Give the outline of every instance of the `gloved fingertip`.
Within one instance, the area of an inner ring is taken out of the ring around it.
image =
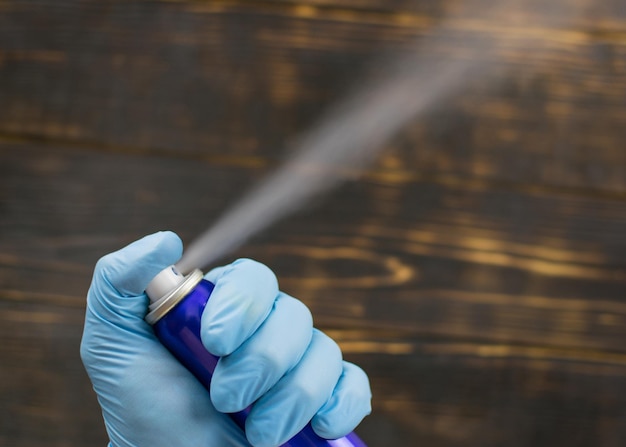
[[[182,254],[182,241],[176,234],[170,231],[163,231],[152,234],[132,243],[127,246],[100,259],[96,265],[94,275],[95,279],[101,278],[114,287],[121,296],[134,296],[142,294],[149,282],[163,269],[179,260]]]
[[[216,381],[211,381],[211,390],[210,395],[212,403],[217,410],[222,413],[233,413],[241,410],[246,407],[240,407],[239,403],[240,397],[236,392],[231,389],[226,389],[223,387],[217,388],[213,385]]]
[[[272,429],[272,427],[264,427],[257,424],[254,425],[246,423],[245,433],[248,441],[253,447],[274,447],[279,445],[280,441],[276,435],[277,431]]]
[[[311,424],[314,431],[320,436],[327,439],[334,439],[344,436],[354,429],[364,418],[371,413],[371,390],[367,374],[359,367],[351,363],[343,361],[343,371],[331,398],[327,401],[313,418]]]
[[[223,356],[231,354],[260,326],[270,313],[274,302],[278,295],[278,283],[275,275],[268,267],[256,261],[248,259],[239,259],[231,264],[214,270],[207,275],[207,280],[214,280],[215,288],[203,312],[202,318],[201,335],[205,348],[214,355]]]
[[[220,266],[214,268],[204,275],[204,279],[214,284],[219,280],[219,278],[230,268],[229,264],[224,266]]]

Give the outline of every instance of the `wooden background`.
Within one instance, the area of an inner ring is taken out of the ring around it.
[[[172,229],[189,242],[280,160],[289,143],[350,86],[361,70],[379,52],[428,35],[448,12],[461,13],[456,36],[431,52],[432,59],[462,58],[467,35],[494,37],[505,47],[519,38],[541,40],[541,51],[514,51],[494,67],[500,80],[475,82],[401,131],[362,179],[347,184],[260,235],[234,254],[261,259],[277,272],[285,290],[303,299],[313,310],[316,323],[339,341],[347,358],[362,365],[370,375],[374,393],[374,412],[357,430],[370,446],[626,446],[626,78],[626,7],[623,0],[578,1],[577,12],[557,25],[546,20],[539,2],[525,11],[511,7],[507,15],[526,18],[533,26],[502,26],[504,17],[469,8],[458,0],[55,1],[0,1],[0,446],[105,446],[106,438],[98,405],[78,356],[86,291],[97,258],[155,230]]]

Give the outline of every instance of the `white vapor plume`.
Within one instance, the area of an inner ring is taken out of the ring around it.
[[[310,129],[303,134],[283,165],[265,179],[239,201],[189,247],[176,267],[185,274],[196,268],[203,268],[239,246],[252,236],[293,211],[305,205],[311,197],[327,191],[366,167],[390,138],[411,121],[458,93],[474,80],[493,75],[494,68],[505,58],[497,49],[499,42],[497,32],[474,33],[471,27],[477,21],[475,17],[465,26],[470,38],[463,41],[462,56],[433,62],[433,56],[427,57],[428,49],[445,47],[463,28],[463,17],[450,17],[404,52],[405,56],[378,61],[378,75],[360,83],[345,99],[337,104]],[[543,27],[553,27],[571,15],[552,9],[549,18],[543,17]],[[538,51],[543,44],[541,32],[530,36],[524,43],[524,50],[529,52]],[[471,5],[485,9],[493,16],[494,4],[479,1],[466,3],[464,10],[477,11]],[[506,15],[507,8],[523,4],[510,0],[505,0],[496,4],[500,15]],[[515,23],[519,30],[524,30],[525,23]]]

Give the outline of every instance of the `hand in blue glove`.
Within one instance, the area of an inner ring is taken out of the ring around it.
[[[148,236],[116,252],[103,257],[97,264],[87,299],[86,319],[81,346],[81,356],[98,397],[112,446],[157,447],[276,446],[287,441],[310,421],[318,435],[331,439],[347,435],[370,411],[370,390],[367,376],[359,367],[342,361],[340,349],[332,340],[313,327],[310,312],[301,302],[279,291],[275,276],[266,266],[251,260],[239,260],[230,265],[215,269],[206,276],[216,286],[202,316],[202,340],[209,352],[221,356],[212,379],[210,396],[202,386],[157,340],[150,325],[144,321],[149,302],[144,290],[152,278],[164,268],[178,261],[182,252],[182,242],[170,231]],[[223,412],[238,412],[253,403],[244,434]]]

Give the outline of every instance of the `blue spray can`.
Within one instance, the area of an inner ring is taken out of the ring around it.
[[[215,285],[203,278],[203,273],[197,269],[185,276],[178,272],[173,265],[163,270],[151,281],[146,290],[150,303],[146,321],[153,326],[156,335],[163,344],[201,383],[208,391],[213,373],[219,358],[209,353],[202,344],[200,332],[201,316]],[[326,440],[318,436],[309,425],[284,444],[281,447],[367,447],[364,443],[354,432],[335,440]],[[229,414],[240,428],[244,430],[246,418],[250,411],[250,407],[240,412]]]

